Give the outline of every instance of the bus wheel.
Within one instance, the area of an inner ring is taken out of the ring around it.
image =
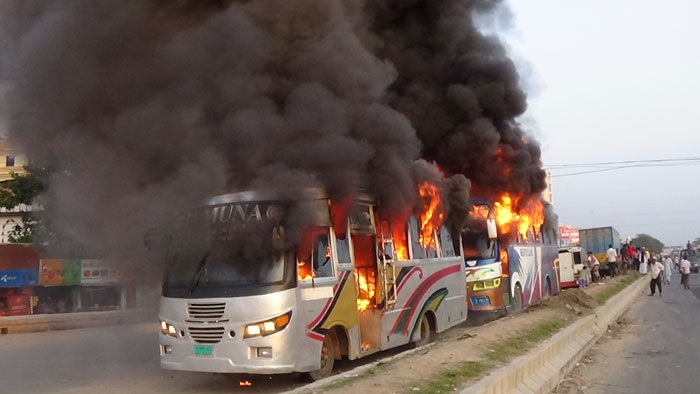
[[[414,347],[420,347],[428,345],[431,341],[432,332],[429,320],[426,314],[424,314],[421,319],[418,329],[421,335],[421,339],[420,339],[414,343]]]
[[[513,310],[515,313],[520,312],[523,308],[523,301],[522,290],[520,284],[516,284],[514,291],[513,298]]]
[[[320,368],[316,370],[308,372],[308,377],[313,381],[319,380],[327,377],[331,375],[333,368],[335,359],[333,342],[330,335],[326,335],[323,342],[321,349],[320,358]]]

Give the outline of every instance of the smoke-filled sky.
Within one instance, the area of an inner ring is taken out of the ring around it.
[[[503,191],[537,197],[545,185],[539,144],[517,120],[526,110],[526,98],[516,66],[497,37],[482,32],[498,28],[509,16],[498,0],[330,0],[174,1],[8,0],[0,2],[0,114],[11,137],[23,142],[37,165],[48,165],[54,171],[45,201],[54,219],[69,236],[112,253],[138,245],[147,227],[211,194],[254,188],[322,185],[338,196],[363,185],[375,191],[383,202],[398,209],[414,204],[416,182],[442,172],[450,182],[445,191],[466,184],[460,174],[470,178],[473,192],[488,196]]]
[[[511,0],[513,16],[511,28],[504,38],[512,50],[528,92],[528,110],[521,121],[532,126],[542,146],[544,166],[552,169],[554,204],[560,222],[581,228],[615,225],[623,237],[646,233],[669,245],[681,245],[700,236],[700,184],[696,178],[698,161],[674,163],[668,160],[700,158],[697,94],[700,89],[700,57],[698,53],[700,2],[690,0],[654,1],[569,1]],[[572,166],[576,164],[618,162],[602,166]],[[652,163],[619,163],[639,160],[659,160]],[[565,169],[554,169],[556,165],[570,165]],[[572,173],[587,173],[578,175],[561,176]]]

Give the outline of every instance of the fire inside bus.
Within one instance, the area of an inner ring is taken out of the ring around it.
[[[335,360],[344,357],[352,360],[386,349],[414,342],[421,345],[430,341],[431,335],[463,322],[467,318],[464,262],[459,234],[450,234],[441,223],[442,216],[435,213],[438,195],[430,192],[431,185],[425,184],[421,195],[426,204],[419,213],[410,212],[399,218],[386,216],[370,194],[358,194],[351,202],[332,200],[320,190],[310,189],[293,197],[267,192],[244,192],[219,196],[209,199],[198,214],[190,216],[184,231],[169,237],[159,316],[161,322],[160,351],[161,366],[166,369],[209,372],[267,374],[305,372],[314,380],[330,375]]]
[[[556,240],[545,239],[540,231],[543,220],[541,210],[515,212],[512,198],[506,195],[496,202],[477,199],[470,199],[471,208],[467,223],[462,233],[463,251],[465,261],[469,312],[505,312],[510,309],[518,311],[537,301],[550,295],[558,293],[560,289],[556,264],[558,247]]]

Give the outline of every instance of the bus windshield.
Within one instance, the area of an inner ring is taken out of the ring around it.
[[[243,231],[226,231],[223,237],[221,232],[204,231],[196,233],[204,236],[197,236],[190,232],[185,236],[176,237],[172,240],[170,253],[168,255],[163,285],[163,294],[182,297],[188,296],[192,297],[239,296],[265,293],[269,288],[293,284],[294,255],[277,249],[273,246],[273,237],[271,228],[253,228],[249,226]]]

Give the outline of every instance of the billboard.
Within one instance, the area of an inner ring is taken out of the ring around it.
[[[37,284],[37,274],[36,270],[32,269],[17,269],[13,270],[4,270],[0,271],[0,287],[13,287],[32,286]]]
[[[57,259],[46,259],[44,260],[40,260],[40,271],[39,284],[43,286],[53,286],[76,285],[80,284],[81,274],[81,260]]]
[[[117,283],[118,275],[118,271],[112,262],[108,260],[82,260],[81,276],[80,281],[81,285],[114,285]]]
[[[560,239],[560,245],[565,247],[577,245],[580,243],[579,229],[573,228],[569,226],[565,225],[559,225]]]

